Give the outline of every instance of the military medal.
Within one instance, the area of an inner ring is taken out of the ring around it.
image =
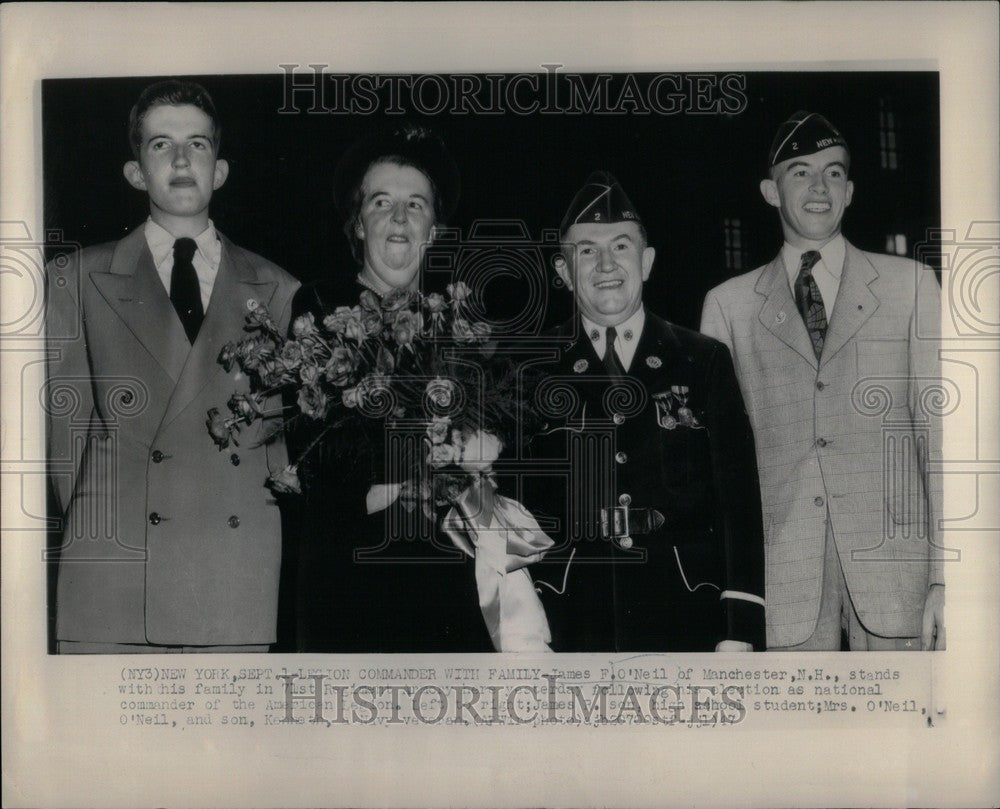
[[[692,411],[687,406],[689,388],[686,386],[672,386],[671,391],[678,401],[680,406],[678,407],[677,414],[680,424],[691,428],[698,427],[699,423],[694,416]]]
[[[670,412],[671,402],[671,393],[656,393],[653,398],[656,405],[657,415],[657,422],[660,427],[666,429],[671,430],[675,429],[677,425],[677,421]]]

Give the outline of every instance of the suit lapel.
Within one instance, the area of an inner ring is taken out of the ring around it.
[[[562,355],[559,361],[560,374],[574,378],[574,386],[580,398],[578,406],[566,416],[568,421],[577,421],[600,417],[600,392],[603,388],[598,378],[605,373],[603,364],[593,348],[593,344],[582,323],[578,317],[561,325],[556,331],[556,336],[563,344],[561,349]]]
[[[868,286],[879,276],[874,267],[862,252],[848,242],[846,246],[845,259],[841,282],[829,323],[821,359],[822,364],[829,362],[857,332],[866,321],[872,316],[879,306],[879,302]]]
[[[276,282],[259,279],[256,270],[241,251],[220,234],[222,245],[222,258],[207,311],[195,343],[191,348],[176,387],[168,405],[162,424],[164,428],[183,411],[215,376],[226,373],[218,361],[222,346],[245,336],[241,331],[248,311],[247,301],[253,299],[262,304],[269,305],[277,286]]]
[[[763,271],[755,287],[755,291],[759,294],[764,295],[766,299],[758,315],[760,323],[779,339],[795,351],[813,367],[818,369],[818,364],[809,335],[791,293],[787,275],[782,258],[780,253]]]
[[[175,383],[180,377],[189,350],[186,335],[155,267],[141,226],[121,240],[115,247],[108,272],[95,272],[90,274],[91,279],[110,307]]]
[[[659,383],[663,374],[662,368],[675,360],[677,355],[677,341],[667,322],[660,319],[647,310],[644,326],[627,375],[640,381],[651,395]]]

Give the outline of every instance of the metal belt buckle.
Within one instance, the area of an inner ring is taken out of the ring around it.
[[[630,535],[629,518],[629,509],[623,505],[614,507],[601,509],[601,522],[602,534],[606,537],[616,541],[619,546],[627,550],[633,546],[633,541]]]

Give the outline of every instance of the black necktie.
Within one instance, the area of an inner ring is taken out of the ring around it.
[[[817,284],[812,274],[812,269],[821,257],[818,251],[808,251],[802,254],[799,271],[794,287],[796,305],[809,333],[817,360],[821,356],[828,324],[823,300]]]
[[[616,328],[612,326],[607,328],[606,333],[606,349],[604,354],[603,363],[608,375],[612,377],[621,377],[625,375],[625,370],[619,358],[615,349],[615,343],[617,335]]]
[[[198,278],[192,260],[197,248],[195,240],[189,238],[180,238],[175,241],[173,253],[174,259],[170,285],[170,299],[182,323],[190,343],[194,344],[204,317]]]

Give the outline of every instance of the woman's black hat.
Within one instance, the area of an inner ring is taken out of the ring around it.
[[[445,220],[454,212],[461,191],[461,179],[457,165],[440,137],[428,127],[410,122],[395,122],[371,136],[361,138],[344,153],[334,173],[334,196],[337,207],[345,215],[350,212],[353,194],[362,181],[369,167],[381,158],[400,158],[403,163],[414,166],[431,180],[439,196],[438,209]]]

